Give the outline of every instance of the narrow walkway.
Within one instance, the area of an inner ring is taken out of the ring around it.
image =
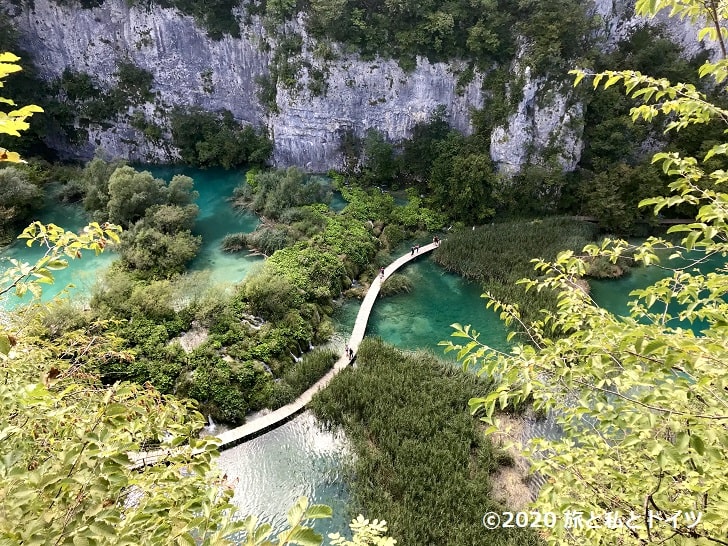
[[[221,439],[220,450],[227,449],[263,434],[283,424],[304,410],[306,406],[317,392],[325,387],[337,374],[352,362],[344,355],[337,361],[329,372],[293,402],[267,414],[253,419],[241,426],[222,433],[217,436]],[[370,287],[360,307],[348,344],[353,349],[355,356],[364,337],[370,314],[381,287],[383,281],[405,264],[412,261],[436,248],[436,244],[432,243],[422,247],[414,254],[407,253],[393,262],[385,268],[384,279],[377,275]]]

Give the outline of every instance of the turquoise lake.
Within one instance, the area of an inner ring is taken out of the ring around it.
[[[239,282],[263,260],[261,256],[248,256],[244,253],[233,254],[222,252],[221,247],[222,240],[228,233],[253,231],[259,223],[258,217],[253,214],[234,210],[229,200],[235,188],[244,178],[244,172],[215,169],[202,170],[185,167],[163,166],[135,166],[140,170],[148,170],[156,177],[168,181],[176,174],[184,174],[193,178],[199,197],[196,202],[200,209],[193,233],[203,237],[202,245],[197,256],[187,268],[191,271],[208,271],[212,282],[227,284]],[[69,260],[69,268],[55,272],[56,282],[50,286],[44,286],[42,301],[47,301],[65,289],[74,300],[87,297],[100,272],[107,268],[116,257],[113,252],[105,252],[97,256],[87,251],[81,260]],[[38,211],[33,219],[56,224],[68,230],[78,231],[89,222],[89,217],[80,205],[59,204],[51,191],[46,200],[46,205]],[[40,258],[44,251],[37,246],[29,248],[19,240],[2,252],[2,257],[32,262]],[[5,308],[13,308],[19,301],[13,296],[3,303]],[[23,301],[30,301],[27,296]]]
[[[278,526],[285,522],[285,510],[301,495],[309,496],[313,502],[334,506],[335,520],[318,524],[319,532],[342,531],[346,525],[349,496],[341,478],[344,466],[350,457],[345,440],[341,435],[322,430],[308,412],[263,436],[222,453],[220,464],[236,487],[235,502],[243,513],[256,513],[265,521]],[[443,349],[437,343],[450,338],[452,323],[469,324],[481,334],[480,341],[500,350],[507,350],[506,331],[496,314],[486,309],[481,287],[442,270],[427,255],[399,271],[411,279],[412,292],[383,298],[375,304],[367,332],[371,336],[378,336],[402,349],[411,350],[423,349],[443,357]],[[167,180],[178,173],[191,176],[200,195],[197,203],[201,210],[193,232],[204,237],[201,250],[189,268],[194,271],[208,271],[212,282],[230,285],[241,281],[262,262],[262,257],[223,253],[220,244],[227,233],[253,231],[260,222],[255,215],[235,211],[229,201],[234,189],[245,177],[242,171],[205,170],[164,166],[141,166],[155,176]],[[113,252],[94,257],[86,252],[81,260],[71,261],[70,267],[57,273],[56,285],[44,289],[44,300],[49,299],[71,283],[76,287],[68,290],[69,297],[80,300],[88,296],[99,273],[115,259]],[[592,295],[597,303],[617,314],[626,314],[629,291],[648,285],[666,274],[658,268],[638,268],[624,278],[611,281],[592,281]],[[48,206],[38,211],[37,218],[44,222],[53,222],[68,229],[78,230],[87,223],[88,217],[79,205],[60,205],[49,199]],[[348,300],[339,304],[334,315],[336,334],[333,344],[341,348],[348,338],[358,310],[360,301]],[[34,261],[43,251],[17,243],[2,252],[2,256]],[[331,209],[340,210],[345,204],[340,195],[334,192]],[[4,303],[9,307],[18,304],[12,298]],[[722,264],[723,260],[706,265],[712,267]]]

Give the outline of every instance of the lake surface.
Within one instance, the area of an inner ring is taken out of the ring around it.
[[[300,496],[307,496],[312,504],[321,503],[332,506],[334,518],[316,521],[315,529],[320,533],[343,532],[347,528],[349,519],[347,513],[350,497],[342,476],[346,462],[350,460],[351,455],[344,435],[322,430],[317,421],[310,412],[305,412],[282,426],[243,444],[222,452],[218,464],[236,489],[233,502],[240,510],[241,514],[253,514],[259,516],[259,523],[267,522],[278,530],[286,526],[286,512]]]
[[[661,261],[659,266],[641,267],[633,269],[628,275],[618,279],[610,279],[590,280],[591,295],[597,304],[618,316],[628,316],[630,312],[628,304],[631,299],[630,293],[636,290],[645,288],[667,277],[672,275],[672,271],[665,268],[683,268],[691,266],[692,262],[705,256],[701,253],[695,251],[685,254],[686,258],[677,258],[670,260],[671,250],[663,250],[658,253]],[[694,269],[704,274],[726,266],[726,257],[714,255],[699,263]],[[699,321],[692,324],[676,320],[669,321],[669,326],[688,328],[697,333],[705,326]],[[683,307],[673,303],[670,312],[675,317]],[[665,309],[658,307],[659,303],[653,309]]]
[[[259,256],[249,256],[245,253],[226,253],[221,250],[222,239],[229,233],[253,231],[260,222],[256,215],[235,210],[229,200],[235,188],[244,178],[245,171],[227,171],[220,169],[194,169],[189,167],[136,165],[137,170],[148,170],[156,177],[168,181],[177,173],[193,177],[195,190],[200,194],[196,202],[200,209],[193,233],[204,237],[198,254],[187,268],[192,271],[209,271],[213,282],[227,284],[240,283],[263,259]],[[87,297],[99,274],[105,270],[117,256],[112,252],[105,252],[97,256],[90,252],[84,252],[81,260],[69,260],[69,268],[55,272],[56,282],[52,285],[44,285],[42,301],[48,301],[65,289],[71,298],[76,299]],[[68,230],[79,231],[91,220],[80,204],[71,205],[58,203],[51,188],[44,207],[37,211],[34,218],[46,223],[54,223]],[[28,248],[23,241],[17,241],[0,254],[4,258],[13,258],[31,263],[43,256],[44,250],[37,246]],[[3,308],[12,308],[20,302],[13,296],[3,302]],[[29,295],[20,301],[25,302],[31,301]]]
[[[350,497],[342,480],[343,468],[351,456],[343,435],[322,430],[310,413],[306,412],[283,426],[258,438],[221,453],[220,465],[236,489],[234,501],[243,514],[252,513],[277,527],[285,524],[285,512],[299,496],[308,496],[313,503],[323,503],[334,507],[334,520],[317,522],[317,531],[324,533],[345,530],[350,516],[347,512]],[[469,324],[481,334],[480,341],[499,350],[507,350],[506,330],[495,313],[486,309],[481,286],[443,271],[427,255],[400,270],[412,283],[412,292],[383,298],[375,303],[366,335],[378,336],[402,349],[409,350],[425,349],[442,358],[444,349],[437,344],[442,340],[462,341],[451,337],[451,323]],[[240,282],[261,262],[261,258],[221,252],[221,242],[228,233],[253,231],[260,222],[256,216],[234,210],[229,201],[234,189],[245,177],[242,171],[205,170],[165,166],[137,166],[168,182],[176,173],[191,176],[200,195],[197,201],[201,211],[193,232],[203,236],[203,245],[189,269],[209,271],[212,281],[227,284]],[[667,274],[658,268],[638,268],[621,280],[591,281],[593,298],[614,314],[628,314],[627,303],[630,291],[647,285]],[[88,294],[99,272],[104,270],[116,256],[107,252],[96,258],[85,252],[82,260],[71,261],[68,268],[56,273],[57,283],[43,291],[45,301],[72,283],[76,287],[68,290],[71,298],[80,298]],[[80,206],[58,204],[49,199],[48,206],[38,212],[38,219],[74,230],[82,228],[89,220]],[[336,335],[332,344],[341,348],[349,337],[361,301],[348,299],[339,306],[335,314]],[[2,256],[32,261],[42,256],[42,249],[15,244],[3,252]],[[335,193],[331,205],[333,210],[341,210],[345,204],[339,193]],[[711,267],[726,263],[723,258],[705,265]],[[14,306],[18,301],[8,300],[5,305]],[[400,251],[406,252],[409,242]]]
[[[435,264],[429,256],[424,256],[419,260],[405,266],[397,272],[408,277],[412,285],[412,291],[378,299],[373,308],[366,334],[368,336],[377,336],[402,349],[412,350],[423,349],[432,352],[439,357],[445,357],[442,347],[438,346],[439,341],[448,340],[453,330],[450,325],[454,323],[470,326],[482,335],[479,340],[499,350],[507,350],[506,336],[508,332],[495,313],[485,308],[486,301],[480,297],[483,291],[480,285],[447,272]],[[344,336],[351,332],[360,305],[360,300],[348,300],[343,303],[334,315],[336,330]],[[463,338],[452,338],[452,342],[461,342]],[[453,352],[448,355],[454,360]]]

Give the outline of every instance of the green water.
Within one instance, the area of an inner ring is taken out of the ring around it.
[[[663,251],[658,254],[661,260],[660,267],[653,266],[634,268],[629,274],[617,279],[590,280],[591,296],[598,305],[618,316],[628,316],[630,312],[628,302],[634,298],[629,295],[635,290],[643,289],[672,274],[668,268],[683,268],[704,256],[698,252],[693,252],[686,254],[686,259],[678,258],[672,260],[668,259],[672,251]],[[695,269],[703,274],[726,266],[726,257],[715,255],[699,263]],[[674,320],[669,322],[670,326],[689,328],[697,333],[703,328],[703,324],[699,322],[691,324]],[[674,304],[669,311],[674,317],[681,310],[681,306]],[[657,304],[653,309],[658,309]]]
[[[373,308],[366,334],[368,336],[377,336],[402,349],[414,350],[423,349],[431,351],[440,357],[444,357],[443,349],[437,343],[449,339],[452,332],[451,324],[471,325],[481,336],[481,341],[499,350],[507,349],[506,337],[507,331],[495,313],[485,308],[485,300],[480,297],[484,290],[479,285],[446,272],[426,256],[416,262],[408,264],[398,271],[408,277],[413,287],[411,292],[378,299]],[[349,300],[340,307],[334,317],[338,331],[344,335],[352,330],[360,301]],[[452,338],[452,342],[459,342],[458,338]],[[448,353],[451,359],[454,353]]]
[[[63,291],[71,297],[75,297],[80,294],[88,295],[97,278],[98,273],[109,266],[116,257],[113,252],[107,252],[97,255],[90,251],[84,251],[81,259],[68,259],[69,265],[66,269],[54,271],[55,283],[51,285],[43,285],[42,301],[48,301]],[[83,208],[77,205],[60,204],[56,201],[51,188],[51,193],[46,201],[45,206],[37,211],[35,215],[28,223],[38,220],[44,223],[54,223],[68,230],[78,232],[88,223],[89,219]],[[24,241],[16,241],[0,253],[0,267],[7,267],[6,259],[14,259],[31,263],[35,262],[44,255],[45,249],[37,245],[28,248]],[[5,299],[0,302],[0,308],[11,309],[21,303],[27,303],[31,301],[31,296],[28,292],[21,300],[11,293]]]
[[[244,253],[226,253],[221,250],[222,239],[229,233],[254,231],[260,221],[254,214],[237,212],[228,200],[234,189],[244,177],[244,171],[227,171],[220,169],[199,170],[186,167],[137,165],[137,169],[150,171],[156,177],[169,181],[176,173],[193,177],[195,189],[201,194],[196,202],[201,210],[193,230],[195,235],[200,235],[204,238],[198,255],[188,267],[189,271],[209,271],[212,282],[227,284],[240,283],[263,259],[257,256],[248,256]],[[56,272],[54,285],[44,287],[42,301],[47,301],[65,290],[72,299],[82,299],[88,296],[100,272],[106,269],[117,256],[112,252],[105,252],[97,256],[87,251],[81,260],[71,260],[67,269]],[[60,204],[51,191],[47,198],[45,207],[39,210],[33,220],[57,224],[68,230],[77,231],[88,223],[89,217],[80,205]],[[39,247],[28,248],[23,242],[18,241],[0,253],[0,258],[13,258],[33,263],[43,255],[43,250]],[[14,295],[3,301],[3,308],[13,308],[20,302]],[[30,301],[29,295],[20,300],[24,303]]]
[[[228,171],[221,169],[197,169],[179,166],[146,166],[135,167],[139,169],[149,170],[155,177],[168,181],[177,173],[193,177],[195,190],[199,192],[199,197],[196,202],[200,209],[193,233],[203,237],[203,243],[197,256],[187,268],[191,271],[210,271],[212,282],[230,284],[239,282],[245,278],[255,266],[262,261],[262,256],[248,256],[244,253],[226,253],[221,250],[221,243],[227,234],[239,232],[251,232],[259,225],[259,219],[254,214],[236,211],[231,205],[229,200],[236,186],[244,181],[245,171]]]

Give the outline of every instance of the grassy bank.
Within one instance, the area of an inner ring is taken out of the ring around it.
[[[535,258],[552,259],[563,250],[580,250],[596,237],[597,229],[593,224],[555,217],[538,220],[521,220],[487,225],[471,230],[465,230],[451,234],[434,253],[433,259],[445,269],[481,283],[484,289],[500,300],[517,304],[526,320],[531,321],[537,318],[540,309],[554,307],[555,301],[553,295],[546,292],[525,292],[521,286],[514,284],[518,279],[535,276],[531,260]]]
[[[451,546],[484,545],[539,545],[537,537],[527,531],[515,529],[485,530],[482,523],[483,515],[490,510],[499,511],[504,509],[490,499],[490,475],[500,465],[508,462],[508,457],[494,449],[478,428],[477,420],[468,414],[467,402],[470,397],[483,396],[489,389],[488,383],[425,354],[408,355],[376,339],[365,339],[358,352],[358,368],[346,370],[337,376],[326,390],[315,397],[311,407],[318,418],[331,425],[342,425],[355,448],[356,457],[350,478],[354,499],[353,511],[361,511],[369,517],[386,517],[391,535],[401,544]]]

